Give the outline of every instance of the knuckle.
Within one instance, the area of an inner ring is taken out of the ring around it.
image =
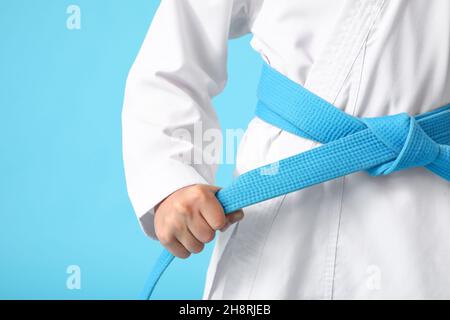
[[[193,219],[195,215],[193,214],[196,213],[192,210],[185,210],[187,211],[183,211],[181,214],[181,216],[183,216],[185,218],[189,219]]]
[[[196,192],[203,192],[204,188],[204,186],[200,184],[197,184],[193,186],[192,190]]]
[[[201,185],[197,185],[193,187],[191,195],[193,199],[199,201],[203,200],[207,198],[207,190]]]
[[[172,242],[172,238],[170,234],[167,232],[160,232],[157,236],[162,245],[166,245],[170,244]]]
[[[171,239],[172,240],[174,234],[181,232],[185,229],[184,225],[183,220],[180,215],[173,214],[171,215],[166,217],[165,224],[165,229],[160,232],[162,237]]]
[[[202,202],[206,201],[208,197],[207,196],[206,192],[202,191],[201,191],[194,193],[193,198],[196,202]]]
[[[189,207],[188,206],[185,202],[181,201],[174,201],[173,206],[175,212],[183,214],[189,211]]]
[[[172,225],[172,227],[174,231],[179,233],[184,232],[185,228],[185,224],[180,221],[179,219],[175,219]]]
[[[169,215],[166,217],[166,221],[165,221],[167,226],[171,228],[175,227],[177,225],[178,221],[178,219],[176,215]]]

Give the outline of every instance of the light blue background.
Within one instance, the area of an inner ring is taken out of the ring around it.
[[[80,0],[75,2],[59,0],[0,0],[0,278],[0,299],[132,299],[137,298],[151,267],[160,251],[160,245],[144,236],[139,227],[126,194],[121,151],[121,112],[125,79],[159,3],[155,0]],[[215,103],[223,128],[245,128],[252,114],[255,103],[254,95],[261,61],[248,45],[250,36],[230,42],[228,86]],[[212,247],[186,261],[177,261],[164,277],[155,294],[155,298],[201,298],[206,270]],[[70,265],[79,265],[81,269],[81,290],[66,289],[66,268]],[[81,30],[68,30],[66,9],[71,3],[81,7]],[[229,183],[233,167],[229,165],[219,169],[218,185]]]

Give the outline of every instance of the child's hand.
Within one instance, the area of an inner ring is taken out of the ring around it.
[[[156,234],[161,243],[174,255],[181,258],[185,258],[189,257],[191,253],[198,253],[202,251],[205,244],[213,240],[216,230],[224,231],[227,227],[243,218],[243,211],[241,210],[232,213],[226,216],[221,205],[215,196],[215,194],[220,188],[214,186],[198,184],[182,188],[174,192],[159,204],[155,209],[155,228]]]

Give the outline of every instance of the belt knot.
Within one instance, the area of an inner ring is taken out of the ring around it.
[[[427,135],[415,118],[405,113],[401,113],[396,115],[361,119],[380,141],[397,155],[395,159],[386,163],[381,164],[367,170],[372,175],[376,176],[389,174],[393,172],[413,167],[425,166],[433,162],[438,158],[440,150],[440,145]]]

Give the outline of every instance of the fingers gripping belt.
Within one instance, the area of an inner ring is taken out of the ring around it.
[[[372,176],[385,175],[397,171],[415,167],[424,167],[444,179],[450,182],[450,104],[430,112],[415,116],[411,116],[405,113],[395,115],[371,118],[359,118],[351,116],[286,77],[269,66],[264,64],[258,90],[258,103],[256,109],[256,115],[265,121],[282,129],[302,137],[321,142],[321,146],[253,170],[241,175],[229,186],[220,190],[216,195],[226,214],[247,206],[356,172],[365,170]],[[153,270],[142,293],[142,298],[149,299],[159,279],[174,257],[168,251],[164,250]]]

